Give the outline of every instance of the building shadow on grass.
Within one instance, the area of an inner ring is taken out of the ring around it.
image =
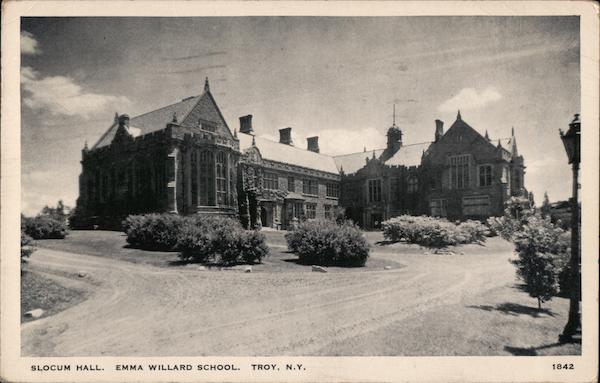
[[[539,351],[556,347],[564,345],[558,342],[557,342],[549,344],[535,347],[520,347],[504,346],[504,350],[509,353],[516,356],[535,356],[539,355]]]
[[[498,311],[504,314],[515,316],[522,315],[528,315],[535,318],[541,317],[543,313],[543,315],[550,316],[554,317],[554,313],[549,309],[544,308],[540,309],[533,307],[512,303],[507,302],[495,306],[487,305],[471,305],[466,307],[471,308],[480,309],[486,311]]]

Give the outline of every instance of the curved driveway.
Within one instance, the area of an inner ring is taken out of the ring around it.
[[[514,282],[514,268],[507,261],[512,251],[510,244],[497,242],[492,253],[485,247],[471,247],[466,255],[393,255],[393,248],[376,249],[372,256],[397,261],[406,267],[390,270],[313,273],[307,267],[299,271],[244,273],[240,271],[200,271],[191,267],[163,268],[100,257],[39,249],[31,259],[30,268],[63,283],[91,290],[89,299],[56,315],[22,325],[22,356],[90,356],[95,355],[138,356],[227,355],[328,355],[328,345],[366,334],[444,305],[461,305],[465,298]],[[83,270],[88,275],[82,278],[68,276]]]

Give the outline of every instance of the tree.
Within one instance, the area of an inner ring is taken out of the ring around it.
[[[531,297],[538,298],[538,309],[542,309],[540,304],[551,299],[559,290],[558,277],[560,269],[557,263],[557,255],[566,251],[564,241],[560,241],[559,238],[563,231],[552,224],[549,219],[544,219],[531,215],[522,229],[515,234],[514,239],[519,258],[511,261],[517,268],[517,274],[525,283],[525,289]]]
[[[544,195],[544,197],[541,209],[541,214],[543,218],[545,218],[550,216],[551,208],[547,192],[545,192]]]
[[[62,200],[59,200],[56,207],[50,207],[46,205],[37,216],[48,217],[54,219],[63,223],[66,223],[68,215],[67,211],[68,209],[64,204]]]

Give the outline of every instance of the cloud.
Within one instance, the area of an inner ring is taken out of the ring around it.
[[[481,108],[487,105],[499,101],[503,97],[494,87],[488,87],[480,93],[474,88],[463,88],[458,94],[442,103],[438,108],[438,111],[443,112],[451,112],[459,109],[463,110],[476,109]]]
[[[24,169],[21,175],[21,182],[22,186],[21,193],[21,212],[28,216],[33,216],[40,212],[44,206],[55,206],[58,201],[62,199],[67,206],[74,207],[77,196],[77,177],[73,177],[71,172],[65,172],[64,169],[58,170],[36,170],[28,171]]]
[[[26,31],[22,31],[20,34],[20,42],[21,54],[28,55],[36,55],[41,53],[41,49],[38,47],[38,43],[32,34]]]
[[[359,130],[333,129],[325,129],[313,132],[313,134],[308,134],[307,137],[314,136],[319,136],[319,145],[321,153],[332,155],[339,155],[363,151],[363,147],[369,150],[384,148],[386,145],[386,138],[381,129],[377,129],[370,127]],[[299,141],[302,148],[306,148],[306,139]]]
[[[26,94],[23,99],[24,104],[32,109],[45,110],[54,115],[79,116],[87,118],[92,114],[105,110],[110,106],[123,108],[123,104],[129,104],[129,100],[125,97],[108,95],[86,92],[73,79],[63,76],[57,76],[43,77],[31,67],[21,67],[21,80],[22,88]]]

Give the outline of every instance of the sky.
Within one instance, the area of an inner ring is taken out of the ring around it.
[[[482,134],[487,130],[492,139],[507,138],[514,127],[520,154],[524,155],[526,168],[525,184],[540,205],[545,191],[552,202],[569,198],[571,191],[571,173],[559,134],[580,110],[580,54],[579,17],[442,17],[256,17],[132,18],[101,17],[21,18],[21,99],[22,211],[29,216],[61,199],[69,206],[74,206],[78,193],[81,153],[85,141],[91,147],[111,124],[116,111],[134,116],[202,93],[205,77],[209,78],[212,92],[231,130],[239,127],[239,116],[252,114],[255,133],[277,140],[279,128],[292,127],[295,146],[306,147],[305,137],[319,135],[320,152],[335,155],[385,147],[385,134],[392,122],[395,104],[397,125],[402,129],[404,144],[433,141],[436,119],[444,120],[446,130],[453,123],[460,108],[462,119]]]

